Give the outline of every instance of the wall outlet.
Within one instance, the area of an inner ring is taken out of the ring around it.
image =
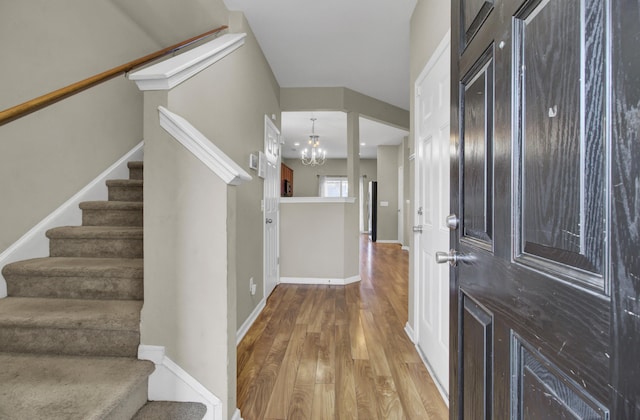
[[[250,290],[249,288],[250,293],[252,296],[255,295],[257,289],[257,285],[255,284],[254,279],[252,276],[249,280],[250,282]]]

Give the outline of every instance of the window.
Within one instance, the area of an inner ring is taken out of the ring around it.
[[[348,197],[348,182],[347,177],[339,176],[319,176],[319,197],[332,197],[336,198],[343,197]]]

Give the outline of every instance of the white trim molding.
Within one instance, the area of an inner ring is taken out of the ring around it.
[[[52,228],[62,226],[73,226],[82,224],[82,212],[79,207],[80,202],[89,201],[107,200],[108,191],[105,181],[109,179],[124,179],[129,178],[127,163],[130,161],[143,160],[143,142],[141,142],[128,152],[55,210],[38,223],[4,251],[0,255],[0,270],[6,265],[13,262],[34,258],[45,257],[49,256],[49,240],[45,235],[46,231]],[[0,299],[7,296],[6,282],[0,271]]]
[[[224,181],[229,185],[237,185],[250,180],[253,178],[228,156],[217,147],[205,136],[190,123],[185,119],[161,106],[158,108],[161,127],[165,130],[196,157]]]
[[[405,325],[405,326],[404,330],[411,342],[415,344],[417,340],[412,326],[411,326],[408,321]]]
[[[243,420],[241,416],[241,413],[239,409],[236,409],[233,415],[231,420]]]
[[[223,420],[222,411],[222,402],[194,378],[164,354],[166,349],[162,346],[140,345],[138,349],[138,359],[152,361],[157,369],[148,378],[148,400],[156,401],[200,402],[208,408],[203,420]]]
[[[408,252],[410,251],[410,247],[408,246],[403,245],[401,249],[405,251],[409,251]]]
[[[314,278],[292,277],[280,277],[280,284],[295,284],[318,285],[346,285],[360,281],[361,279],[360,275],[354,276],[342,279],[332,278]]]
[[[129,79],[134,81],[141,91],[152,90],[169,90],[207,68],[243,45],[245,41],[246,33],[226,34],[195,48],[130,74]]]
[[[236,346],[238,346],[250,328],[254,323],[266,305],[266,298],[263,298],[249,316],[242,324],[237,331],[236,338]]]
[[[299,204],[303,203],[308,204],[308,203],[315,204],[322,204],[343,203],[347,203],[351,204],[355,203],[356,199],[355,197],[332,198],[324,197],[280,197],[280,204]]]
[[[422,350],[418,344],[414,342],[416,350],[434,383],[447,407],[449,407],[449,397],[448,392],[444,388],[435,374],[432,368]]]

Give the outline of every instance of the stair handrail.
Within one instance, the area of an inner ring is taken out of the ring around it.
[[[166,55],[171,54],[184,48],[207,37],[229,28],[224,25],[217,28],[188,39],[137,59],[77,82],[35,98],[18,105],[0,111],[0,126],[15,120],[46,107],[97,85],[120,75],[125,74],[133,69],[149,63]]]

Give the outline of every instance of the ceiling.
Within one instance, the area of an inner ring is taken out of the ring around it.
[[[347,114],[343,112],[307,112],[282,112],[281,129],[285,143],[282,148],[282,157],[287,158],[299,158],[311,133],[311,117],[316,118],[315,125],[315,134],[319,135],[320,147],[327,150],[327,158],[347,158]],[[407,131],[403,130],[360,117],[359,121],[360,137],[360,157],[364,159],[377,159],[377,146],[384,145],[397,145],[401,143],[404,137],[408,135]],[[301,143],[296,147],[295,142]]]
[[[405,109],[409,110],[409,22],[417,0],[224,0],[228,9],[243,11],[281,87],[345,87]]]

